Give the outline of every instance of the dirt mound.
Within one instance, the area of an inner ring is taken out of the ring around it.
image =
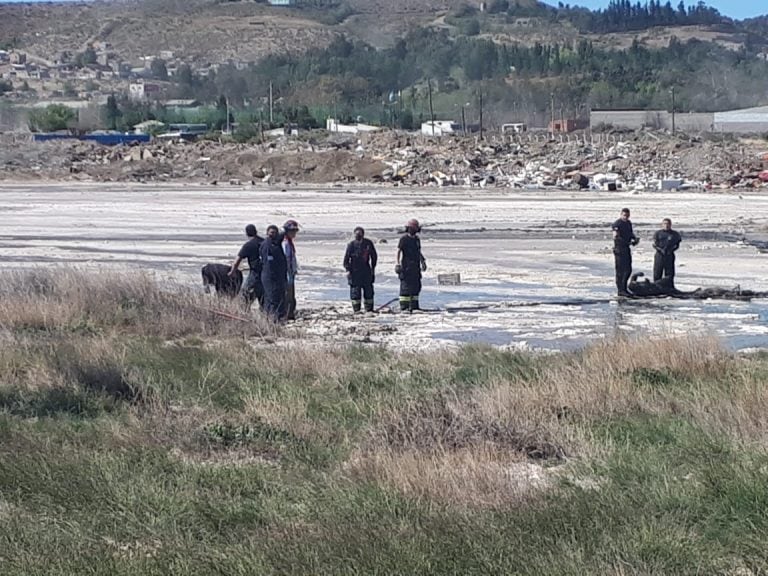
[[[346,136],[317,132],[308,139],[281,138],[264,144],[244,144],[210,141],[192,143],[160,142],[138,146],[106,147],[74,140],[40,143],[25,141],[0,148],[0,179],[29,179],[119,181],[267,182],[288,183],[379,182],[411,186],[438,185],[583,188],[606,189],[639,189],[768,186],[768,155],[763,142],[705,140],[659,133],[562,135],[553,140],[543,133],[511,138],[492,134],[482,141],[475,137],[430,138],[416,134],[384,131],[379,134]]]
[[[367,182],[372,180],[387,168],[382,162],[361,156],[345,150],[332,150],[332,151],[296,154],[279,154],[266,157],[262,162],[263,170],[277,180],[282,181],[291,180],[317,183],[337,181],[362,181]]]

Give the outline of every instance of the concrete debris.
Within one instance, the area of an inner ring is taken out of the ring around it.
[[[669,190],[768,187],[768,154],[760,141],[695,138],[643,131],[629,134],[568,135],[551,141],[547,135],[531,133],[511,136],[493,135],[482,141],[475,137],[432,138],[401,132],[381,132],[368,134],[313,134],[310,140],[284,137],[259,145],[203,141],[192,143],[162,142],[130,147],[106,147],[78,141],[31,142],[0,150],[0,179],[66,179],[105,181],[181,181],[245,183],[329,183],[342,182],[379,183],[397,186],[544,188],[613,190]]]

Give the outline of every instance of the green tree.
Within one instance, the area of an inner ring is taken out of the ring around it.
[[[107,100],[105,108],[106,123],[108,128],[112,130],[117,130],[122,117],[122,113],[119,107],[117,100],[114,95],[110,95]]]
[[[481,29],[480,24],[477,18],[470,18],[461,22],[460,31],[465,35],[470,37],[479,35]]]
[[[74,85],[71,81],[66,81],[63,86],[63,95],[69,98],[77,97],[77,91]]]
[[[61,104],[53,104],[42,110],[34,110],[30,113],[29,118],[30,128],[34,131],[51,132],[68,129],[76,119],[77,115],[75,111]]]
[[[92,46],[88,46],[84,52],[80,53],[75,57],[74,62],[77,67],[84,67],[95,64],[97,61],[97,54]]]
[[[152,60],[150,67],[151,73],[153,78],[158,80],[165,81],[168,79],[168,74],[166,62],[162,59],[157,58]]]

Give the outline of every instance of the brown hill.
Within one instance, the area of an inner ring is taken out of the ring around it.
[[[80,52],[97,40],[109,43],[112,51],[128,62],[138,63],[141,56],[155,55],[165,50],[188,62],[204,64],[229,61],[251,62],[268,54],[298,52],[325,46],[339,33],[358,38],[379,47],[390,46],[413,26],[434,25],[453,29],[444,17],[461,5],[481,5],[478,0],[345,0],[346,12],[337,8],[293,9],[279,8],[251,1],[229,2],[218,0],[103,0],[89,3],[70,3],[0,4],[0,43],[10,43],[43,60],[53,61],[64,52]],[[528,45],[538,42],[568,42],[581,37],[572,25],[528,18],[518,20],[501,17],[492,18],[485,15],[482,34],[499,42],[515,42]],[[620,48],[628,47],[635,38],[650,46],[665,45],[672,34],[682,39],[695,38],[717,42],[735,50],[746,41],[746,34],[725,34],[699,27],[655,29],[639,32],[589,36],[596,44]]]

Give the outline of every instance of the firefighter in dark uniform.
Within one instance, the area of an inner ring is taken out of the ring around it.
[[[632,265],[631,246],[636,246],[639,240],[634,234],[632,224],[630,220],[630,211],[627,207],[621,210],[620,218],[614,222],[612,228],[613,232],[614,246],[613,250],[615,259],[615,276],[618,296],[625,297],[631,296],[628,290],[628,283],[632,273]]]
[[[675,267],[675,251],[679,248],[681,241],[681,237],[679,233],[672,229],[672,224],[671,219],[665,218],[662,222],[662,228],[655,233],[653,245],[655,250],[653,277],[655,283],[664,278],[669,278],[672,286],[674,285]]]
[[[264,294],[264,301],[263,310],[274,321],[284,322],[287,316],[286,301],[286,293],[288,268],[286,256],[282,246],[283,238],[276,226],[272,225],[267,228],[267,238],[262,242],[260,252],[262,264],[262,273],[261,277]]]
[[[346,271],[350,288],[350,296],[354,313],[361,312],[364,297],[365,312],[374,312],[374,294],[375,272],[378,257],[376,249],[372,241],[365,238],[364,228],[357,226],[354,231],[355,239],[347,245],[343,264]]]
[[[427,270],[426,261],[422,253],[420,239],[418,235],[421,230],[419,222],[415,219],[410,219],[406,226],[406,234],[401,237],[398,247],[396,272],[400,280],[400,307],[402,311],[420,310],[419,297],[422,286],[422,272]]]
[[[245,282],[241,291],[241,296],[244,301],[246,309],[249,309],[253,302],[257,299],[261,307],[263,304],[263,288],[261,278],[262,266],[261,262],[260,249],[263,239],[258,236],[256,228],[253,224],[246,225],[245,232],[248,240],[241,248],[236,259],[233,263],[229,272],[229,276],[233,277],[238,269],[243,260],[247,260],[249,267],[249,274]]]

